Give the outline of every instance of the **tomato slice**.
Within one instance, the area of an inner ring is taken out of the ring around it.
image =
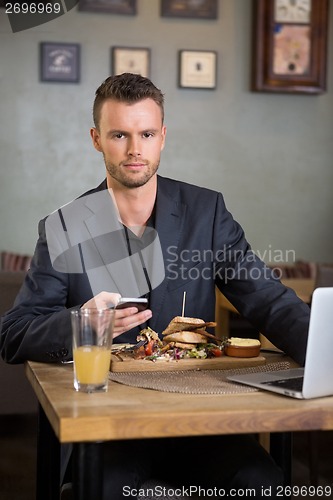
[[[151,356],[153,353],[154,340],[152,340],[148,342],[144,347],[145,351],[145,355],[147,356]]]
[[[214,357],[218,357],[222,356],[222,351],[218,348],[214,348],[210,349],[210,351]]]

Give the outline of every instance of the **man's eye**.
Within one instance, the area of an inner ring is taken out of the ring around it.
[[[143,137],[147,138],[152,137],[153,137],[153,133],[149,132],[145,132],[143,135]]]
[[[117,139],[120,139],[124,137],[124,134],[120,133],[117,133],[116,135],[115,133],[113,137]]]

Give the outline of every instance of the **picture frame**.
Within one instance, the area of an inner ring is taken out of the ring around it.
[[[193,0],[161,0],[161,16],[164,17],[195,18],[206,19],[217,19],[218,15],[218,0],[198,0],[194,2]]]
[[[328,20],[328,0],[297,0],[293,2],[285,2],[285,0],[253,0],[253,34],[252,53],[251,90],[255,92],[262,92],[304,94],[320,94],[326,91]]]
[[[115,75],[125,73],[132,73],[139,74],[145,77],[150,77],[150,65],[151,53],[150,48],[136,47],[117,47],[111,47],[111,69],[112,75]]]
[[[79,0],[78,5],[78,10],[83,11],[99,13],[103,13],[125,15],[137,15],[137,0]]]
[[[178,55],[179,59],[178,84],[179,88],[206,89],[215,89],[217,84],[217,52],[208,50],[188,50],[180,50]]]
[[[46,82],[78,83],[80,80],[80,44],[74,43],[40,42],[40,77],[41,81]]]

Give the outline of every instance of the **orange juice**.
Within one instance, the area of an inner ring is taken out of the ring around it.
[[[109,369],[111,353],[109,349],[105,347],[86,345],[74,349],[73,354],[76,378],[80,384],[103,384],[107,377]]]

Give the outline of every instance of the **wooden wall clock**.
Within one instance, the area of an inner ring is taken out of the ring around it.
[[[259,92],[275,92],[317,94],[325,92],[326,88],[327,45],[328,31],[328,0],[253,0],[253,50],[251,90]]]

